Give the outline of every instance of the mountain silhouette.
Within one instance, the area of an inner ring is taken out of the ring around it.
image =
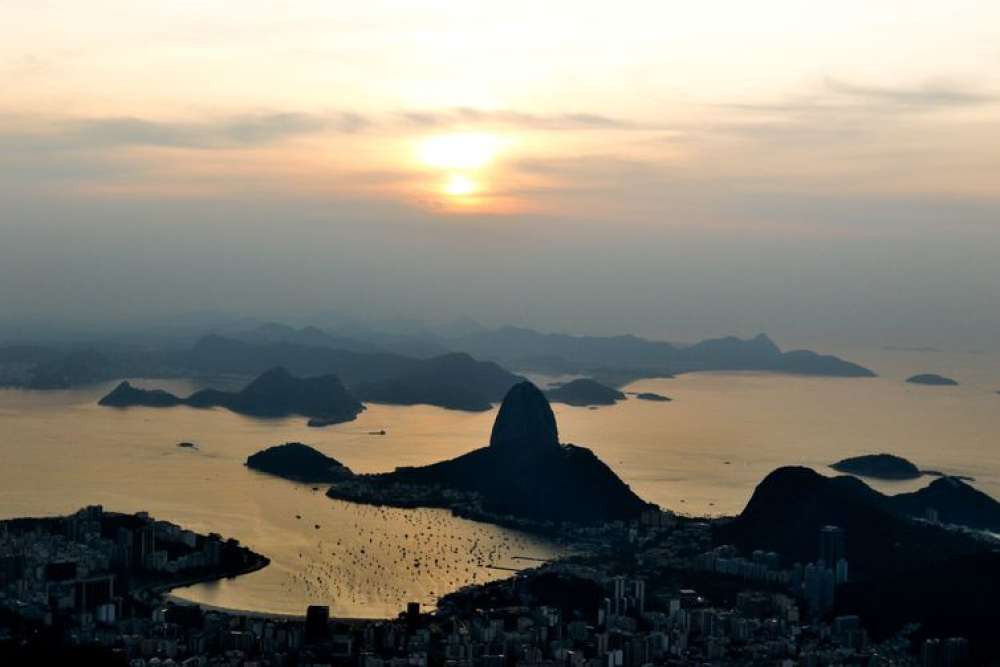
[[[260,417],[279,417],[298,415],[312,418],[318,426],[352,420],[365,408],[343,385],[335,374],[305,378],[298,378],[279,366],[263,373],[238,392],[229,392],[213,389],[203,389],[183,399],[161,389],[148,390],[136,388],[125,380],[99,401],[99,405],[124,408],[132,406],[165,407],[184,405],[200,408],[223,407],[237,413]]]
[[[744,511],[732,521],[715,527],[716,542],[732,544],[747,552],[757,549],[776,551],[788,562],[814,562],[817,557],[817,537],[822,526],[837,525],[846,531],[846,555],[853,572],[864,578],[875,578],[903,569],[921,568],[942,559],[982,551],[983,544],[967,535],[914,519],[923,515],[928,507],[939,503],[956,517],[1000,518],[1000,505],[988,497],[981,507],[969,503],[968,484],[951,478],[937,480],[927,489],[901,496],[886,496],[872,489],[855,477],[845,476],[829,478],[805,467],[784,467],[771,472],[756,488]],[[972,495],[976,503],[983,501],[976,495]]]
[[[249,468],[291,480],[309,483],[328,483],[352,477],[352,471],[335,459],[328,457],[315,449],[302,443],[293,442],[270,447],[248,457],[246,464]]]
[[[568,382],[546,392],[547,397],[552,401],[576,406],[613,405],[618,401],[626,399],[624,393],[588,378],[580,378]]]
[[[635,517],[648,507],[620,478],[589,449],[559,442],[555,419],[545,395],[530,382],[522,382],[511,388],[498,411],[489,445],[453,459],[421,467],[402,467],[390,473],[360,476],[348,487],[332,486],[328,495],[339,498],[389,504],[432,504],[458,507],[447,498],[461,496],[459,504],[473,497],[485,513],[507,515],[537,521],[601,522]],[[413,499],[432,498],[429,502]]]

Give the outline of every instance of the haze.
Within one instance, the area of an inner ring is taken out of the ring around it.
[[[47,328],[101,326],[211,309],[275,319],[338,310],[364,317],[445,320],[466,315],[491,325],[509,323],[584,333],[636,333],[677,340],[768,331],[782,341],[995,347],[1000,323],[1000,6],[981,2],[843,2],[828,6],[796,2],[550,2],[462,3],[354,2],[241,3],[55,2],[7,0],[0,10],[0,337]]]

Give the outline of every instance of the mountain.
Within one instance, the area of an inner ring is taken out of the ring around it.
[[[580,378],[561,385],[546,392],[548,399],[553,402],[563,403],[575,406],[612,405],[618,401],[626,398],[622,392],[604,385],[592,379],[586,378]]]
[[[184,332],[121,335],[94,342],[44,346],[20,345],[0,348],[0,384],[47,389],[62,388],[126,377],[202,377],[218,375],[256,376],[278,365],[299,376],[335,374],[350,388],[366,382],[366,389],[387,402],[406,404],[418,402],[483,410],[486,403],[499,401],[517,377],[509,374],[499,392],[495,386],[481,386],[463,375],[432,383],[425,379],[457,352],[509,368],[588,376],[608,386],[620,386],[641,377],[670,377],[675,373],[705,370],[753,370],[858,377],[872,376],[873,372],[839,358],[802,350],[783,352],[764,334],[746,340],[733,337],[707,340],[690,346],[650,340],[630,335],[606,337],[551,334],[515,327],[488,330],[469,320],[436,331],[417,325],[402,326],[392,334],[346,323],[333,332],[313,326],[297,328],[282,324],[212,317],[215,332],[192,341],[191,322],[183,325]],[[427,391],[414,394],[411,376],[422,376]]]
[[[970,657],[968,661],[954,664],[977,665],[1000,665],[1000,639],[997,635],[995,617],[985,610],[991,609],[1000,595],[1000,553],[991,550],[939,560],[921,569],[890,572],[878,579],[847,583],[837,588],[835,615],[859,615],[873,639],[880,641],[896,634],[906,625],[919,624],[919,628],[909,637],[916,647],[928,637],[963,637],[969,640]]]
[[[920,374],[909,377],[906,381],[907,383],[934,386],[957,386],[958,382],[950,378],[935,374],[929,373],[924,374]]]
[[[523,379],[510,373],[495,363],[479,361],[464,353],[453,353],[418,362],[398,376],[389,379],[359,382],[353,389],[362,401],[403,405],[430,404],[448,408],[475,411],[491,410],[493,402],[499,401],[510,388]]]
[[[307,326],[299,329],[279,323],[269,322],[251,329],[230,333],[229,337],[241,341],[256,344],[279,343],[285,343],[310,347],[319,347],[365,353],[375,353],[383,351],[377,345],[350,337],[332,334],[313,326]]]
[[[928,515],[928,510],[933,510],[941,523],[961,525],[976,529],[1000,532],[1000,503],[960,479],[953,477],[942,477],[935,480],[925,487],[914,492],[901,494],[889,497],[890,505],[898,512],[916,517],[924,517]]]
[[[330,483],[352,477],[353,473],[345,466],[338,461],[325,455],[313,448],[301,443],[295,442],[270,447],[247,457],[246,466],[252,469],[296,481],[308,483]]]
[[[665,342],[649,341],[633,336],[602,337],[544,333],[524,328],[508,326],[499,329],[471,332],[466,335],[450,339],[448,343],[454,349],[465,351],[479,358],[491,359],[508,366],[517,368],[519,360],[543,359],[564,364],[564,368],[579,369],[605,366],[612,367],[632,367],[647,368],[653,366],[662,366],[665,371],[676,349],[674,345]]]
[[[167,407],[182,405],[200,408],[224,407],[237,413],[261,417],[279,417],[299,415],[320,420],[324,425],[353,420],[365,407],[347,391],[335,375],[301,378],[294,377],[285,369],[277,367],[263,373],[238,392],[227,392],[214,389],[203,389],[183,399],[163,390],[144,390],[136,388],[124,381],[99,401],[99,405],[119,407],[141,406],[154,407]]]
[[[678,350],[676,357],[680,364],[709,369],[737,369],[770,367],[781,359],[782,353],[776,344],[765,334],[760,334],[751,339],[743,339],[733,336],[702,341]]]
[[[225,406],[238,413],[267,417],[277,417],[293,414],[328,419],[351,420],[364,409],[360,402],[346,390],[337,376],[332,374],[314,377],[296,378],[280,366],[262,374],[233,396]]]
[[[335,374],[348,385],[364,380],[390,378],[413,367],[420,361],[387,353],[363,353],[320,346],[311,346],[286,342],[253,342],[215,335],[201,337],[191,348],[169,352],[170,362],[180,373],[192,376],[203,375],[240,375],[255,376],[279,365],[298,376]]]
[[[630,335],[603,337],[543,333],[518,327],[504,327],[496,330],[476,331],[446,341],[453,349],[465,351],[479,358],[494,360],[510,368],[548,372],[588,374],[602,379],[613,378],[620,382],[642,377],[667,377],[675,373],[709,370],[759,370],[792,373],[849,377],[871,377],[875,374],[868,369],[836,357],[805,350],[782,352],[768,336],[761,334],[749,339],[730,337],[705,340],[691,345],[682,345],[661,341],[653,341]]]
[[[167,391],[159,389],[149,390],[134,387],[127,381],[123,381],[108,394],[99,400],[99,405],[111,407],[129,407],[133,406],[156,407],[170,407],[183,404],[183,400]]]
[[[915,520],[909,514],[921,516],[933,497],[925,494],[909,500],[878,493],[853,476],[825,477],[808,468],[786,467],[771,472],[757,487],[743,512],[731,522],[716,527],[716,541],[735,545],[747,552],[757,549],[777,551],[789,562],[811,562],[817,559],[817,541],[820,529],[827,525],[838,525],[846,531],[846,556],[854,573],[865,579],[881,576],[897,570],[924,567],[936,560],[981,551],[981,543],[969,536]],[[1000,505],[990,499],[994,510]],[[971,508],[962,505],[963,513]]]
[[[880,479],[902,480],[919,478],[922,473],[912,462],[897,456],[883,453],[846,458],[830,465],[831,468],[840,472]]]
[[[345,484],[334,484],[327,493],[332,497],[370,503],[411,506],[429,505],[449,507],[458,512],[480,517],[513,517],[533,522],[566,521],[584,523],[633,518],[649,507],[589,449],[559,443],[555,417],[543,393],[530,382],[522,382],[511,388],[505,397],[495,420],[489,445],[453,459],[422,467],[397,468],[394,472],[360,476]]]
[[[111,360],[103,354],[93,349],[79,349],[40,363],[32,371],[30,380],[25,384],[29,389],[61,389],[103,381],[109,378]]]
[[[335,374],[345,382],[353,394],[363,401],[403,405],[428,404],[449,408],[480,411],[490,409],[492,403],[500,401],[507,389],[522,379],[494,363],[479,361],[466,354],[451,353],[427,359],[420,359],[382,352],[366,353],[280,342],[260,344],[216,336],[205,336],[191,349],[177,354],[177,364],[192,374],[237,374],[258,373],[278,365],[298,374]]]

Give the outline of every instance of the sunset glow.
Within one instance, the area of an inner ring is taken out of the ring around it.
[[[450,174],[444,188],[444,192],[449,195],[455,197],[463,197],[473,194],[479,189],[477,185],[474,181],[464,174]]]
[[[486,134],[460,133],[436,136],[425,140],[420,145],[419,154],[422,161],[427,166],[445,169],[459,169],[463,170],[483,168],[493,161],[501,147],[498,137]]]

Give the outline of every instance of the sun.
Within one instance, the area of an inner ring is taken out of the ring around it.
[[[424,164],[431,167],[450,170],[460,170],[481,169],[493,161],[500,149],[500,141],[496,136],[478,133],[456,133],[435,136],[425,139],[419,146],[419,157]]]
[[[450,175],[442,190],[447,194],[454,197],[464,197],[475,193],[478,189],[476,182],[469,178],[467,175],[459,173]]]

